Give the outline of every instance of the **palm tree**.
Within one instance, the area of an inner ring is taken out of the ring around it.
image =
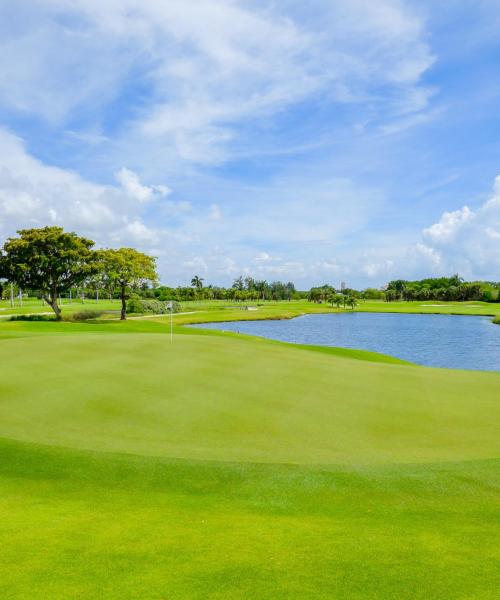
[[[331,293],[329,297],[329,301],[332,306],[332,308],[335,304],[339,309],[343,301],[343,296],[339,294],[333,293]]]
[[[202,289],[203,287],[203,283],[204,279],[199,277],[200,276],[196,275],[192,278],[191,282],[191,286],[196,288],[198,289]]]
[[[353,296],[349,296],[346,301],[346,304],[351,307],[351,309],[352,311],[357,304],[357,303],[356,299]]]
[[[404,299],[403,298],[403,295],[406,289],[406,281],[402,280],[397,280],[391,283],[393,283],[393,288],[399,295],[400,300]]]

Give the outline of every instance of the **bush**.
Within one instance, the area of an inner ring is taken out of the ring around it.
[[[134,314],[168,314],[170,311],[168,307],[169,302],[163,302],[159,300],[151,299],[141,299],[140,297],[132,296],[127,303],[127,312]],[[174,313],[181,312],[181,307],[180,302],[172,301],[172,309]]]
[[[17,315],[13,316],[8,320],[13,321],[56,321],[55,316],[50,315],[38,314],[27,314],[25,315]]]
[[[172,301],[172,312],[174,313],[178,313],[182,311],[182,307],[180,303],[176,301]]]
[[[167,308],[167,302],[162,302],[158,300],[149,299],[141,300],[142,308],[142,313],[161,314],[165,314],[169,312]]]
[[[78,321],[76,322],[91,320],[100,318],[103,314],[103,311],[91,310],[86,310],[77,312],[65,315],[63,320],[70,321]]]
[[[143,311],[142,304],[142,300],[138,295],[134,294],[129,298],[126,305],[126,309],[128,313],[142,313]]]

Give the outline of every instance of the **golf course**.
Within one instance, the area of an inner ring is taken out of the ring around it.
[[[116,599],[273,599],[278,598],[491,599],[498,598],[500,547],[500,435],[500,373],[427,368],[365,351],[288,344],[249,336],[185,327],[187,323],[254,318],[288,318],[308,311],[336,311],[310,302],[270,303],[251,312],[211,303],[190,306],[174,317],[174,337],[170,342],[168,317],[137,318],[122,322],[110,318],[85,322],[0,322],[0,360],[2,365],[0,423],[0,597],[7,599],[111,598]],[[490,305],[479,303],[418,307],[416,303],[372,303],[358,306],[356,310],[403,310],[493,315]]]
[[[500,0],[419,1],[415,0],[24,0],[0,0],[0,600],[500,600]]]

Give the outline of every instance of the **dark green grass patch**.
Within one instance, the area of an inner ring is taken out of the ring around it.
[[[499,543],[499,461],[488,461],[348,469],[335,467],[212,463],[78,452],[65,449],[0,442],[0,510],[9,517],[0,523],[0,593],[6,599],[52,598],[173,599],[237,598],[351,599],[497,598]]]

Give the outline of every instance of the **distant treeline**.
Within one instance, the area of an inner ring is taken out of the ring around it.
[[[384,293],[386,301],[404,300],[409,301],[417,300],[460,301],[476,301],[499,302],[500,283],[479,281],[473,282],[466,282],[458,274],[451,277],[429,278],[415,281],[395,280],[389,283]]]
[[[204,279],[195,275],[191,281],[191,286],[179,287],[175,288],[161,285],[152,289],[142,290],[142,294],[162,300],[175,300],[179,302],[193,300],[219,300],[242,301],[275,300],[288,300],[306,298],[307,292],[298,292],[292,282],[284,282],[278,281],[268,282],[264,280],[257,280],[250,277],[239,277],[235,279],[231,287],[223,287],[211,285],[204,285]]]
[[[384,289],[369,288],[362,290],[357,290],[350,288],[346,288],[340,291],[328,284],[311,288],[307,295],[308,300],[317,303],[339,303],[338,295],[359,300],[412,301],[426,301],[430,300],[443,301],[473,301],[500,302],[500,283],[480,281],[472,282],[466,282],[458,274],[451,277],[431,278],[413,281],[405,280],[392,280]]]

